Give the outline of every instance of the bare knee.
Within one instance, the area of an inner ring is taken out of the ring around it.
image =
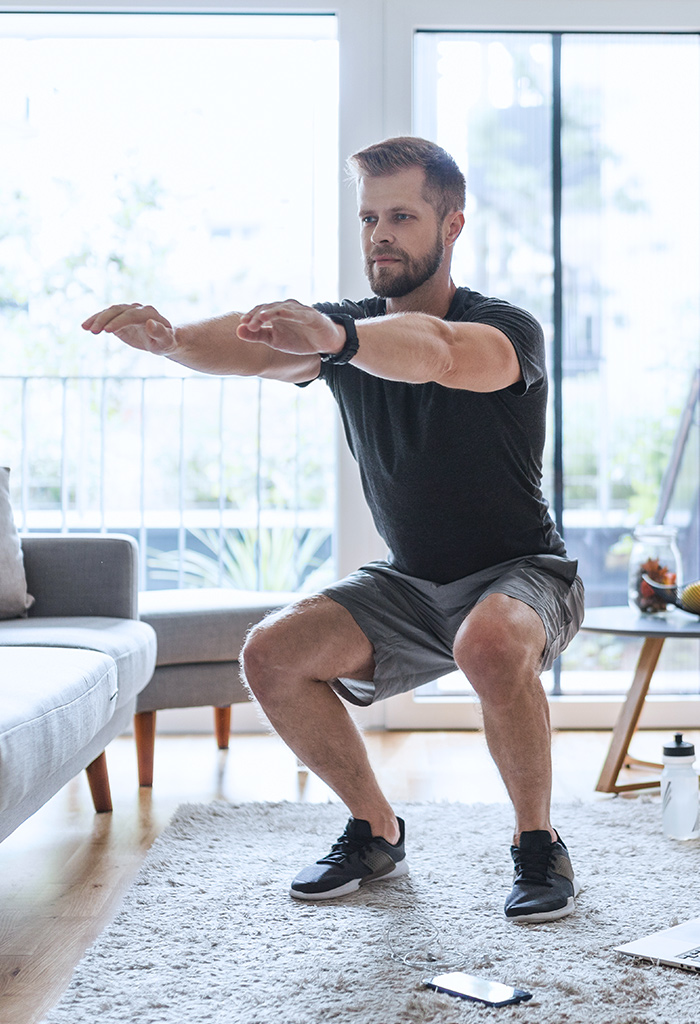
[[[454,656],[457,665],[467,677],[482,701],[498,704],[509,704],[521,694],[523,687],[539,686],[538,671],[545,640],[544,628],[538,615],[528,606],[506,595],[493,594],[476,606],[464,622],[455,639]]]
[[[255,697],[260,699],[272,693],[283,677],[282,671],[285,664],[288,672],[290,671],[287,630],[279,625],[277,615],[273,615],[254,626],[248,633],[239,657],[243,679]]]
[[[338,677],[371,678],[374,665],[371,645],[346,609],[322,594],[300,599],[297,603],[267,617],[250,631],[240,656],[243,678],[252,692],[264,706],[277,696],[287,700],[294,686],[312,683],[325,683]]]

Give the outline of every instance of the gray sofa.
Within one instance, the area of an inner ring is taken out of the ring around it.
[[[131,724],[138,696],[152,678],[156,657],[156,635],[147,623],[138,621],[138,547],[128,535],[26,535],[21,539],[28,593],[35,599],[25,616],[0,620],[0,842],[77,774],[86,768],[96,810],[112,810],[104,750],[108,743]]]

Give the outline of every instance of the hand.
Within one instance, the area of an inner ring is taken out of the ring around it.
[[[94,334],[102,332],[114,334],[122,341],[131,347],[158,355],[167,355],[173,352],[177,346],[174,327],[152,306],[143,306],[137,303],[127,305],[114,305],[90,317],[82,323],[82,328]]]
[[[307,355],[319,353],[333,353],[341,350],[345,342],[345,329],[316,310],[293,300],[260,305],[242,316],[237,331],[237,336],[244,341],[262,343],[276,350],[299,355]]]

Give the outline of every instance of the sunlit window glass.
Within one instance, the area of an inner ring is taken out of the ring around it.
[[[547,338],[552,398],[561,397],[561,434],[550,409],[543,487],[553,506],[562,508],[561,523],[570,555],[578,559],[589,606],[627,604],[627,573],[633,526],[660,518],[677,527],[687,580],[698,577],[698,410],[693,402],[700,360],[700,42],[697,35],[422,32],[416,33],[415,129],[454,152],[468,180],[465,235],[454,250],[456,282],[524,306],[540,318]],[[626,685],[621,669],[633,665],[634,644],[579,635],[563,657],[561,676],[548,683],[563,692],[607,692]],[[697,642],[669,644],[653,686],[677,691],[697,690]],[[553,472],[556,445],[563,452],[563,474]],[[554,317],[555,297],[561,302],[562,320],[558,333]],[[561,160],[561,184],[557,181],[555,156]],[[561,369],[561,381],[551,374],[556,361]]]
[[[150,302],[175,323],[251,307],[260,301],[293,297],[306,302],[337,298],[338,148],[338,54],[334,16],[110,14],[0,14],[0,134],[3,156],[0,180],[0,327],[2,334],[3,461],[12,464],[16,503],[26,528],[123,528],[138,533],[149,549],[149,585],[179,584],[297,585],[323,564],[329,575],[334,481],[334,413],[325,388],[285,389],[270,383],[201,379],[175,364],[143,355],[103,336],[96,340],[79,329],[88,314],[114,302]],[[285,576],[273,562],[297,565],[309,554],[306,565]]]

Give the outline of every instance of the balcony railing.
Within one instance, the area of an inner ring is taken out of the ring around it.
[[[326,388],[298,389],[267,380],[194,376],[125,376],[0,377],[0,460],[12,469],[13,504],[20,530],[127,532],[138,538],[141,551],[141,588],[192,585],[250,586],[259,589],[300,589],[315,572],[318,578],[331,578],[334,493],[334,417]]]

